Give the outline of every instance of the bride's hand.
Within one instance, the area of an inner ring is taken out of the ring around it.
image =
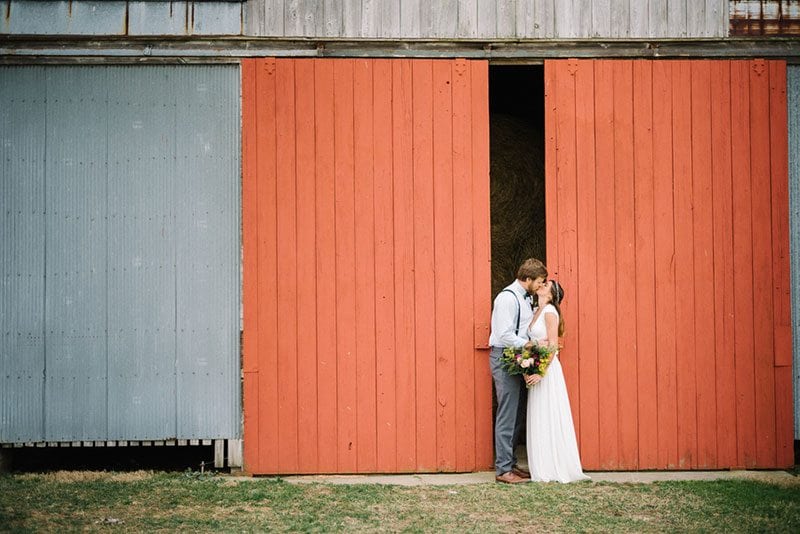
[[[531,375],[523,375],[525,381],[527,386],[531,386],[537,384],[542,378],[542,376],[537,374],[533,374]]]

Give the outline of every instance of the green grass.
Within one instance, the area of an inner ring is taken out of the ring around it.
[[[663,482],[650,484],[581,483],[572,485],[534,484],[511,486],[492,484],[405,487],[372,485],[290,484],[276,478],[238,481],[224,476],[143,472],[125,473],[62,472],[47,474],[0,475],[0,531],[25,532],[79,531],[292,531],[315,532],[348,531],[432,532],[447,531],[469,532],[566,531],[589,532],[606,531],[661,531],[800,532],[800,484],[777,485],[745,480]]]

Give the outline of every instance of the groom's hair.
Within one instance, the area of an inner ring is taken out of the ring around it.
[[[547,280],[548,274],[547,269],[541,261],[535,258],[529,258],[522,263],[517,272],[517,279],[524,281],[529,278],[534,279],[541,277]]]

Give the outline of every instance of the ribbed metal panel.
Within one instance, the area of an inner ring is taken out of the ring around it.
[[[793,336],[794,417],[795,439],[800,439],[800,66],[787,66],[787,83],[789,167],[790,221],[791,285]]]
[[[43,404],[45,357],[43,306],[44,302],[45,174],[45,93],[45,69],[40,67],[17,68],[14,77],[0,75],[0,215],[0,281],[0,408],[0,441],[40,440],[44,438]]]
[[[239,68],[227,66],[99,66],[95,67],[5,67],[0,70],[0,103],[3,165],[2,194],[2,374],[0,442],[85,440],[231,438],[240,436],[239,333],[240,268],[239,261]]]

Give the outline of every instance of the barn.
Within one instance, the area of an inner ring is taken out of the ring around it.
[[[105,447],[214,445],[217,466],[241,467],[251,474],[461,472],[489,469],[493,462],[492,395],[487,346],[492,297],[524,256],[539,256],[566,289],[563,360],[583,464],[587,470],[661,470],[781,468],[793,465],[798,429],[800,279],[797,249],[800,227],[800,1],[672,0],[449,0],[39,1],[7,0],[0,28],[0,169],[2,313],[0,320],[0,443],[1,447]]]

